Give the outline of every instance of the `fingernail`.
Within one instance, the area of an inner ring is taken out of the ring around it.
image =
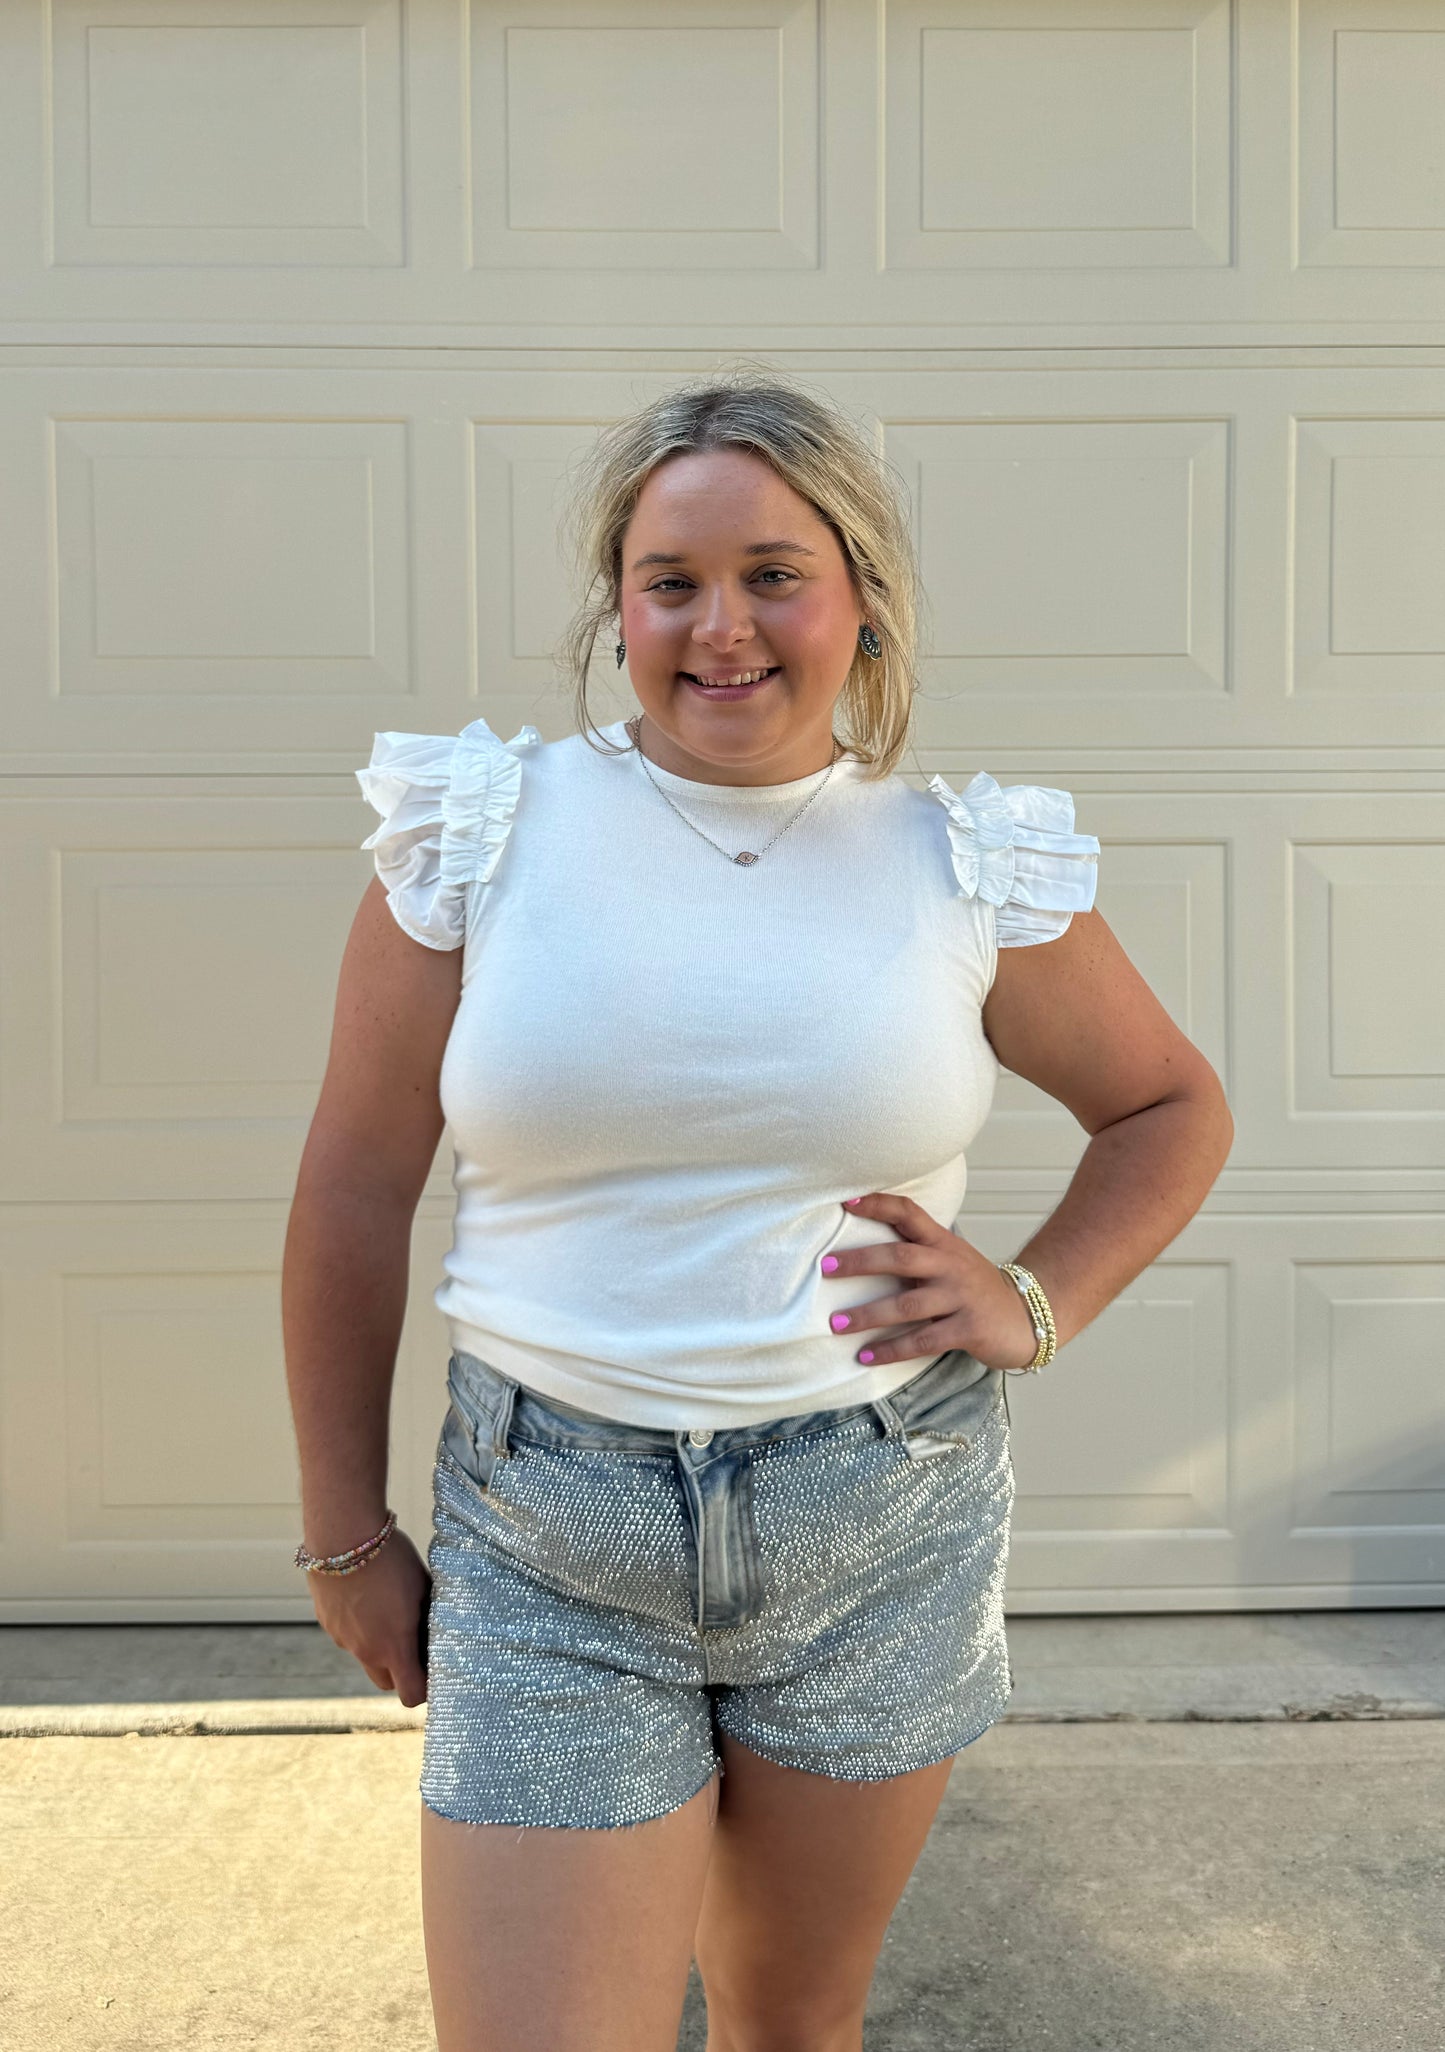
[[[849,1314],[842,1312],[831,1315],[830,1324],[835,1332],[845,1330],[850,1324]]]
[[[838,1267],[837,1258],[831,1255],[826,1255],[821,1262],[821,1268],[824,1273],[833,1273]]]
[[[844,1200],[844,1205],[849,1208],[856,1206],[862,1200],[858,1198],[848,1200]]]
[[[861,1364],[870,1364],[874,1359],[874,1352],[870,1349],[864,1349],[859,1353],[858,1358]]]

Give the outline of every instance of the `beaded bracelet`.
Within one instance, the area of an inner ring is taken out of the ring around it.
[[[1057,1348],[1056,1330],[1047,1297],[1031,1272],[1013,1261],[996,1264],[1014,1283],[1024,1297],[1029,1309],[1038,1345],[1035,1357],[1021,1372],[1035,1372],[1054,1358]]]
[[[389,1509],[386,1521],[379,1532],[353,1549],[330,1557],[318,1557],[308,1552],[303,1545],[297,1548],[294,1564],[307,1570],[327,1574],[345,1574],[364,1566],[385,1543],[396,1526],[397,1513]]]

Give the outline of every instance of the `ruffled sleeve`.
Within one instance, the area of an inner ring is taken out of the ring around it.
[[[377,732],[369,766],[354,773],[366,799],[381,816],[381,824],[360,846],[374,851],[375,866],[398,924],[414,939],[437,950],[454,950],[466,940],[468,886],[489,882],[507,839],[520,790],[523,754],[542,740],[530,724],[505,743],[478,717],[457,736]]]
[[[1074,799],[1067,790],[1029,785],[1002,787],[986,772],[979,772],[959,795],[937,774],[927,787],[946,809],[953,864],[961,895],[977,897],[994,906],[997,946],[1027,945],[1055,938],[1067,929],[1073,912],[1090,910],[1094,904],[1100,844],[1096,836],[1074,832]]]

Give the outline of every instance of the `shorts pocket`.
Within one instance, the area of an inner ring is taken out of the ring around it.
[[[1003,1371],[989,1369],[964,1350],[952,1350],[893,1395],[891,1401],[901,1421],[905,1451],[912,1460],[924,1460],[966,1450],[973,1445],[1002,1399]]]
[[[497,1421],[488,1405],[468,1382],[453,1358],[448,1371],[449,1407],[441,1430],[440,1445],[482,1495],[489,1494],[500,1455],[497,1450]]]
[[[497,1457],[489,1438],[482,1436],[453,1398],[443,1423],[438,1450],[444,1450],[472,1483],[484,1494],[490,1490]]]

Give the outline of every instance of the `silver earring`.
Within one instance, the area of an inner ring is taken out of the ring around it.
[[[623,666],[626,654],[626,647],[625,640],[619,640],[616,650],[616,662],[619,669]]]
[[[882,645],[876,632],[870,623],[864,622],[859,631],[859,642],[870,657],[877,658],[882,654]]]

